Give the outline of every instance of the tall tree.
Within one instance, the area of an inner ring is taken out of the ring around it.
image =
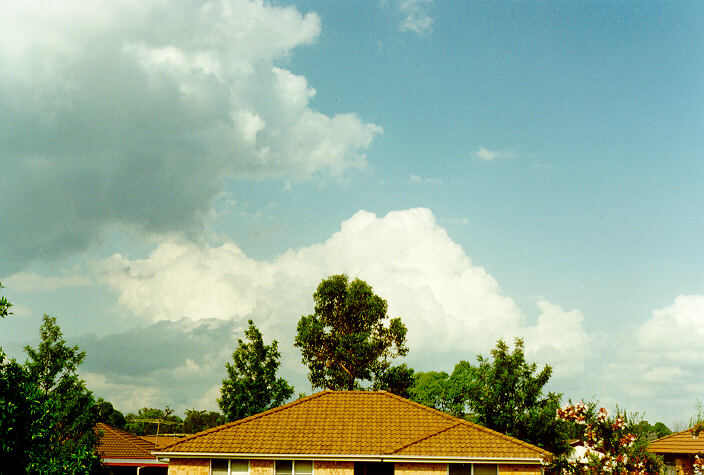
[[[356,279],[350,282],[346,275],[334,275],[322,280],[313,296],[315,305],[313,314],[301,317],[298,324],[295,346],[301,349],[303,362],[309,369],[309,378],[314,388],[339,389],[359,389],[364,381],[372,381],[388,372],[393,357],[406,355],[408,350],[405,344],[407,330],[399,318],[388,319],[387,302],[375,294],[366,282]]]
[[[218,400],[219,407],[230,422],[237,420],[280,405],[292,395],[294,390],[285,379],[277,376],[277,371],[280,364],[280,354],[278,350],[278,342],[274,339],[270,345],[264,344],[261,332],[257,329],[252,320],[248,320],[249,326],[245,333],[247,341],[238,338],[238,346],[232,354],[233,362],[225,365],[227,378],[222,381],[221,396]]]
[[[97,399],[96,403],[98,414],[98,422],[102,422],[114,428],[124,429],[126,423],[126,419],[122,412],[114,408],[113,404],[101,398]]]
[[[543,390],[551,375],[553,369],[547,365],[538,372],[537,365],[526,361],[524,354],[524,341],[516,338],[513,352],[503,340],[499,340],[496,346],[491,352],[491,359],[478,355],[478,365],[474,366],[466,362],[460,362],[456,367],[450,379],[454,381],[451,391],[455,401],[461,400],[472,413],[474,420],[483,425],[542,447],[558,455],[568,451],[567,434],[568,428],[565,421],[556,419],[561,395],[550,392],[544,395]]]
[[[206,430],[226,423],[226,418],[221,413],[214,411],[199,410],[193,409],[188,409],[185,414],[185,418],[183,424],[183,432],[188,433],[194,433]]]
[[[375,390],[384,390],[405,398],[411,398],[411,391],[414,381],[414,370],[409,368],[405,363],[397,366],[391,366],[382,373],[375,376],[374,383],[372,387]]]
[[[29,348],[30,358],[23,366],[7,358],[0,349],[0,473],[98,473],[101,469],[99,456],[95,450],[98,442],[94,427],[97,420],[97,412],[92,395],[75,373],[77,364],[66,367],[56,363],[55,358],[73,358],[64,351],[55,352],[47,350],[65,344],[59,331],[41,331],[42,340],[38,350]],[[43,330],[56,325],[55,320],[45,316]],[[57,374],[64,375],[58,382]],[[54,374],[55,378],[51,379],[48,374]],[[44,375],[40,381],[39,374]],[[48,370],[39,367],[53,368]]]
[[[56,420],[55,429],[60,442],[54,445],[60,459],[73,460],[87,470],[97,469],[100,460],[95,451],[99,440],[94,428],[98,420],[98,408],[92,394],[86,387],[84,381],[80,379],[77,370],[87,354],[77,346],[68,346],[55,317],[44,315],[40,333],[40,343],[36,349],[29,346],[24,347],[29,357],[24,366],[31,377],[36,383],[46,399],[54,406],[53,413]]]

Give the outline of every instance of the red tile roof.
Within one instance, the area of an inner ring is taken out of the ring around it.
[[[207,454],[273,455],[368,456],[402,459],[415,459],[419,457],[524,459],[536,462],[549,453],[524,442],[383,391],[324,391],[271,410],[190,436],[158,451],[165,456],[190,453]]]
[[[149,442],[122,430],[111,427],[103,423],[98,423],[96,429],[100,438],[98,451],[104,463],[108,465],[122,465],[135,463],[141,465],[155,465],[164,466],[165,464],[158,462],[155,457],[151,452],[156,448],[154,443]]]
[[[672,434],[654,441],[648,447],[648,451],[661,454],[667,453],[686,454],[700,454],[704,452],[704,433],[700,434],[697,438],[693,438],[692,429],[688,429],[683,431]]]

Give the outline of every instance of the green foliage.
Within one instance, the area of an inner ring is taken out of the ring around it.
[[[452,413],[448,396],[449,376],[446,372],[428,371],[430,372],[416,372],[414,375],[414,382],[409,392],[409,398],[416,402],[436,409],[448,413]]]
[[[568,427],[565,422],[555,419],[560,401],[560,395],[552,392],[543,393],[543,388],[550,378],[552,370],[547,364],[539,373],[536,364],[527,362],[524,355],[524,342],[516,338],[514,350],[510,351],[508,345],[501,339],[491,353],[491,358],[485,358],[479,354],[477,366],[464,361],[457,364],[452,374],[447,380],[442,402],[445,410],[457,416],[466,416],[467,411],[471,411],[471,418],[484,426],[534,444],[556,454],[564,453],[569,450],[567,434]]]
[[[221,396],[218,400],[219,406],[229,421],[237,420],[280,405],[292,395],[294,390],[284,378],[277,377],[277,372],[280,362],[280,354],[278,350],[278,342],[274,339],[270,345],[264,345],[261,332],[257,329],[253,322],[249,320],[249,326],[245,333],[248,342],[238,339],[238,346],[232,354],[233,362],[225,365],[227,374],[227,378],[222,381]]]
[[[8,360],[0,350],[0,473],[67,473],[75,474],[98,473],[102,470],[96,448],[98,441],[94,428],[97,418],[97,409],[92,396],[75,372],[83,357],[77,347],[67,348],[54,318],[44,316],[39,349],[26,348],[30,357],[23,366],[12,360]]]
[[[414,383],[414,369],[408,368],[406,364],[401,365],[389,367],[385,372],[375,377],[373,388],[375,390],[384,390],[405,398],[410,398],[410,391]]]
[[[45,394],[64,388],[69,388],[77,384],[77,368],[84,361],[86,354],[77,346],[69,347],[63,338],[61,330],[57,323],[56,318],[45,314],[43,318],[43,323],[40,329],[40,343],[37,350],[28,345],[24,348],[28,356],[27,367]]]
[[[11,306],[12,308],[12,304],[7,300],[5,296],[0,296],[0,318],[3,318],[7,316],[13,314],[10,311]],[[0,285],[0,289],[4,288],[4,287],[1,282]]]
[[[179,416],[175,415],[173,410],[168,406],[164,409],[150,408],[144,407],[138,410],[137,413],[127,413],[126,418],[125,430],[135,435],[151,435],[181,432],[183,421]]]
[[[52,434],[55,424],[53,401],[46,398],[32,379],[28,371],[14,360],[7,360],[5,354],[0,351],[0,468],[0,473],[30,473],[48,465],[51,466],[53,457],[52,442]]]
[[[185,412],[186,416],[183,423],[183,433],[194,433],[206,430],[223,424],[227,422],[225,416],[218,412],[214,411],[208,411],[202,410],[190,409]]]
[[[98,414],[98,422],[102,422],[114,428],[125,429],[126,419],[122,412],[114,408],[112,404],[102,398],[99,398],[96,403]]]
[[[313,387],[340,390],[361,389],[363,381],[370,381],[385,376],[391,365],[390,359],[407,354],[405,343],[407,330],[399,318],[389,319],[388,327],[384,325],[388,318],[386,301],[373,293],[372,288],[365,282],[355,278],[351,283],[346,275],[334,275],[321,281],[314,295],[314,314],[301,317],[298,324],[295,346],[301,349],[303,363],[310,369],[309,378]]]

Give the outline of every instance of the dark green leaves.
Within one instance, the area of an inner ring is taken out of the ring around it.
[[[278,343],[275,339],[270,345],[264,345],[261,333],[250,319],[248,329],[244,332],[248,341],[238,340],[238,346],[232,354],[233,363],[226,363],[227,378],[222,381],[221,396],[218,400],[218,404],[229,421],[237,420],[280,405],[293,394],[293,389],[284,378],[277,378],[276,374],[280,363],[280,354],[278,350]]]
[[[408,350],[405,345],[406,328],[399,318],[388,319],[386,301],[375,294],[366,282],[356,279],[349,283],[347,275],[333,275],[320,283],[314,295],[314,314],[302,317],[298,323],[295,346],[301,349],[303,362],[309,369],[309,378],[314,388],[336,389],[360,389],[364,381],[371,382],[382,377],[399,379],[401,373],[388,374],[391,359],[406,354]]]

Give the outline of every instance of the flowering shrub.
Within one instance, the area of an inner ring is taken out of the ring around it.
[[[597,412],[593,405],[587,406],[582,402],[558,410],[557,418],[573,423],[579,435],[581,448],[574,457],[559,457],[552,462],[551,469],[560,472],[582,472],[586,470],[593,470],[598,473],[619,474],[627,473],[638,474],[658,474],[661,466],[660,458],[646,451],[647,442],[638,440],[636,436],[628,430],[628,422],[626,416],[620,414],[613,418],[609,417],[607,410],[601,407]]]

